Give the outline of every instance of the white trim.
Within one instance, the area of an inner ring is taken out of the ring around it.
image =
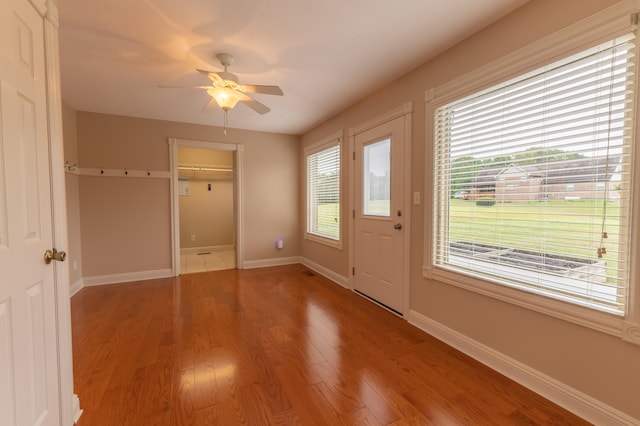
[[[630,190],[632,195],[631,214],[629,240],[629,259],[633,259],[632,254],[637,259],[640,254],[640,186],[638,181],[639,175],[638,168],[640,165],[640,147],[638,143],[640,128],[634,125],[634,150],[633,154],[630,181]],[[640,335],[634,331],[635,326],[628,327],[632,324],[640,325],[640,266],[637,261],[630,267],[629,286],[629,292],[627,296],[627,313],[623,327],[623,340],[635,343],[640,345]],[[636,90],[635,105],[635,123],[640,123],[640,90]],[[640,75],[636,71],[636,88],[640,87]]]
[[[160,269],[158,270],[140,271],[136,272],[115,274],[96,276],[82,278],[84,282],[84,287],[113,284],[163,278],[172,277],[172,269]]]
[[[68,173],[83,176],[117,177],[142,178],[158,178],[167,179],[171,178],[171,171],[141,170],[117,169],[95,168],[82,168],[65,166],[65,171]]]
[[[329,136],[325,137],[320,140],[309,145],[304,147],[305,157],[312,154],[322,151],[326,148],[328,148],[338,144],[342,142],[343,138],[343,131],[341,130],[335,132]]]
[[[170,158],[170,170],[171,183],[170,187],[171,207],[171,224],[172,270],[173,277],[180,275],[180,240],[178,186],[178,147],[186,147],[224,151],[235,151],[235,183],[234,187],[235,215],[236,251],[235,256],[237,269],[244,269],[244,219],[243,186],[243,161],[244,145],[233,143],[224,143],[190,140],[175,138],[168,138]]]
[[[433,267],[429,278],[467,290],[538,312],[615,336],[620,338],[622,327],[622,318],[614,315],[598,311],[587,309],[581,306],[525,291],[498,284],[475,277],[470,274],[449,271],[439,267]],[[425,266],[423,270],[429,268]]]
[[[349,129],[348,134],[349,137],[354,137],[358,134],[362,133],[377,126],[393,120],[400,117],[412,113],[412,102],[407,102],[401,106],[393,109],[373,119],[359,125],[355,127]]]
[[[495,350],[423,315],[412,310],[407,317],[409,323],[464,353],[469,356],[531,390],[594,424],[621,425],[640,424],[640,419],[636,419],[576,389]]]
[[[244,263],[244,269],[251,269],[267,267],[287,265],[296,264],[301,263],[301,259],[298,255],[293,257],[273,258],[269,259],[265,259],[246,261]]]
[[[306,240],[313,241],[320,244],[335,248],[339,250],[343,250],[343,244],[342,239],[338,240],[331,238],[318,235],[305,231],[303,238]],[[342,225],[339,233],[342,234]],[[305,213],[305,222],[307,215]]]
[[[80,407],[80,402],[78,397],[75,393],[72,398],[72,412],[73,424],[76,424],[80,418],[83,412],[83,411]]]
[[[238,144],[236,147],[235,163],[236,171],[235,191],[236,213],[236,266],[239,270],[244,268],[244,196],[244,191],[243,187],[244,177],[243,169],[244,159],[244,145]]]
[[[348,201],[348,212],[349,228],[351,231],[348,236],[348,247],[351,247],[348,251],[348,288],[354,291],[354,279],[353,275],[355,259],[355,252],[354,248],[355,240],[355,167],[355,135],[351,135],[351,131],[348,140],[348,158],[350,162],[348,187],[349,194]]]
[[[51,6],[51,2],[47,0],[28,0],[32,7],[37,11],[39,15],[44,18],[48,18],[47,13],[48,15],[48,7],[55,8],[55,5]],[[50,21],[51,24],[53,24],[55,29],[57,29],[58,25],[57,21]]]
[[[345,288],[350,290],[349,285],[349,278],[341,275],[307,258],[302,257],[300,263],[308,268],[332,281],[341,286]]]
[[[404,127],[405,140],[404,147],[404,182],[403,186],[404,190],[403,221],[404,231],[403,246],[403,275],[405,283],[404,286],[404,300],[403,315],[409,311],[411,304],[410,291],[411,275],[410,260],[411,256],[412,214],[412,203],[411,156],[413,140],[412,137],[412,127],[413,123],[412,110],[412,102],[404,105],[405,114],[404,117]]]
[[[72,297],[85,287],[85,283],[84,285],[84,281],[82,278],[80,279],[70,286],[70,290],[69,291],[70,297]]]

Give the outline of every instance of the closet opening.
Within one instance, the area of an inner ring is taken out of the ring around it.
[[[174,275],[229,269],[240,268],[242,257],[238,255],[240,246],[238,240],[240,225],[238,221],[239,191],[238,166],[239,162],[237,145],[216,144],[184,141],[173,139],[172,149],[173,193],[173,240],[174,248],[173,263]]]

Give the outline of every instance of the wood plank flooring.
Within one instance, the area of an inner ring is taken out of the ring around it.
[[[84,411],[78,426],[123,425],[422,425],[580,425],[588,423],[419,330],[367,300],[298,265],[250,270],[229,270],[192,274],[176,278],[85,288],[72,298],[73,347],[75,388]]]

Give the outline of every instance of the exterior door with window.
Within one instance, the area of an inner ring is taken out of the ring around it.
[[[355,157],[355,192],[354,289],[364,295],[397,312],[402,314],[405,292],[403,259],[404,254],[404,172],[405,118],[399,117],[356,135],[354,139]]]
[[[56,307],[53,264],[45,264],[44,253],[53,245],[49,161],[43,20],[27,0],[3,0],[0,9],[0,353],[0,425],[57,425],[60,421]]]

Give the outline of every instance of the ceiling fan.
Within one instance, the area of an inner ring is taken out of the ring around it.
[[[267,114],[271,109],[247,94],[250,93],[276,95],[282,96],[283,93],[279,86],[241,84],[237,76],[227,71],[228,67],[233,63],[234,59],[232,55],[227,53],[219,53],[216,56],[224,68],[224,72],[216,72],[197,69],[198,72],[206,76],[210,81],[210,85],[194,86],[171,86],[161,85],[162,88],[189,88],[204,89],[212,98],[202,111],[209,111],[217,106],[225,111],[225,115],[230,110],[235,107],[238,102],[242,102],[260,114]]]

